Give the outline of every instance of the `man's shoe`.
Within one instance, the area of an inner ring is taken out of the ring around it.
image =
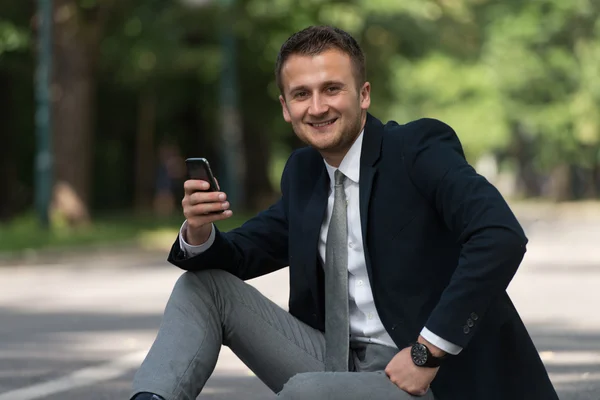
[[[155,394],[146,392],[138,393],[138,394],[131,399],[133,400],[164,400],[163,398]]]

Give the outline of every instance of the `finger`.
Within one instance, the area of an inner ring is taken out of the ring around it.
[[[220,192],[195,192],[189,195],[189,202],[192,206],[203,203],[209,203],[222,202],[226,201],[227,197],[226,193]]]
[[[200,216],[229,209],[230,203],[226,201],[225,202],[221,202],[201,203],[187,208],[187,213],[191,216]]]
[[[391,379],[392,383],[393,383],[399,388],[403,391],[413,396],[415,396],[419,397],[423,396],[427,393],[426,389],[424,392],[423,388],[420,388],[415,385],[411,384],[407,384],[406,382],[402,383],[397,380],[393,379]]]
[[[391,368],[389,364],[388,364],[385,369],[384,371],[387,377],[390,378],[391,378],[392,369]]]
[[[197,215],[188,217],[186,216],[189,226],[197,227],[209,224],[217,221],[224,220],[230,218],[233,214],[232,210],[224,210],[226,211],[216,213]]]
[[[226,210],[225,210],[221,213],[215,214],[211,214],[211,216],[213,216],[217,219],[212,220],[211,222],[222,220],[230,218],[233,214],[233,211],[229,209],[228,209]]]
[[[199,204],[193,207],[193,212],[200,214],[209,214],[214,212],[223,211],[229,209],[230,205],[228,201],[223,201],[225,202],[207,203]]]
[[[195,192],[204,191],[210,189],[210,185],[207,181],[201,180],[188,180],[184,182],[184,192],[189,195]]]
[[[417,396],[421,397],[426,395],[429,389],[429,387],[425,387],[427,388],[415,389],[414,391],[414,395]]]

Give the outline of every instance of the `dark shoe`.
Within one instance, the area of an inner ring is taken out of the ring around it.
[[[152,393],[142,392],[143,393],[139,393],[130,400],[164,400],[163,398],[157,395]]]

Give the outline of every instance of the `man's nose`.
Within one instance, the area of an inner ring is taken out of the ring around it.
[[[317,94],[312,96],[312,99],[311,104],[309,108],[309,114],[312,115],[320,115],[325,114],[328,110],[328,106],[323,96]]]

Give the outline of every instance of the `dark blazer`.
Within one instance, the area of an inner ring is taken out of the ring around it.
[[[431,387],[438,400],[551,400],[558,399],[539,355],[505,290],[524,256],[527,240],[521,227],[499,192],[467,163],[459,139],[450,127],[437,120],[423,119],[403,125],[392,122],[384,124],[369,114],[365,128],[360,164],[360,213],[366,262],[376,307],[384,327],[401,350],[415,340],[424,326],[443,338],[464,348],[458,356],[452,356],[443,363]],[[215,242],[205,253],[185,260],[176,240],[168,260],[185,270],[222,268],[243,279],[258,277],[289,265],[290,277],[289,313],[316,329],[324,330],[324,290],[323,271],[318,260],[318,238],[327,203],[329,179],[322,157],[312,147],[294,151],[286,164],[281,181],[282,196],[278,202],[237,229],[226,233],[217,231]]]

